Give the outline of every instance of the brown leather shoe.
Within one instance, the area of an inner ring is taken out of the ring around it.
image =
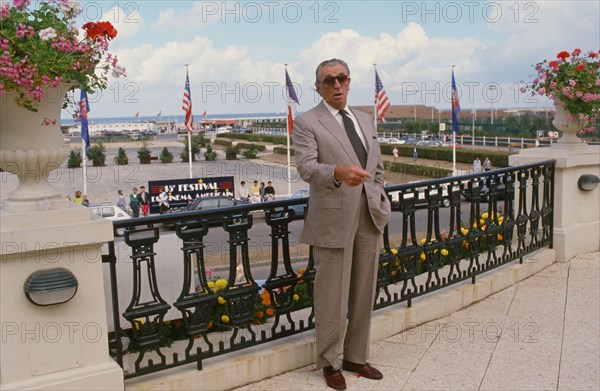
[[[327,385],[331,388],[338,390],[346,390],[346,383],[344,378],[340,370],[334,370],[332,366],[328,366],[323,368],[323,372]]]
[[[363,377],[370,379],[376,380],[380,380],[383,378],[383,374],[378,370],[367,363],[365,364],[357,364],[343,359],[343,369],[346,370],[357,373]]]

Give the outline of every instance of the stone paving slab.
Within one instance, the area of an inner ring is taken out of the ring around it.
[[[344,372],[349,390],[600,390],[600,253],[580,255],[565,263],[556,263],[527,279],[466,308],[440,319],[423,324],[372,344],[370,362],[383,372],[384,380],[372,381]],[[262,381],[244,386],[238,390],[316,390],[327,389],[321,373],[312,365]]]

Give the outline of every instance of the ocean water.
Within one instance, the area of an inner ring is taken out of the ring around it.
[[[179,115],[171,116],[167,115],[155,116],[141,116],[137,117],[133,116],[127,117],[114,117],[96,118],[90,115],[89,120],[90,124],[109,123],[126,123],[168,121],[176,122],[181,124],[184,120],[184,115]],[[226,119],[249,118],[274,117],[285,117],[285,112],[273,112],[271,113],[243,113],[221,114],[209,114],[205,116],[196,114],[194,117],[195,122],[206,119]],[[61,118],[61,125],[75,125],[77,122],[72,118]]]

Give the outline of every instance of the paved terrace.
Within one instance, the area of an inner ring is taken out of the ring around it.
[[[478,277],[476,284],[464,282],[414,300],[411,309],[402,304],[374,312],[371,339],[370,362],[384,373],[384,379],[380,381],[367,380],[344,370],[348,390],[600,390],[600,253],[582,254],[565,263],[555,263],[555,250],[543,249],[522,262],[507,265]],[[328,390],[320,371],[315,368],[314,331],[205,361],[200,372],[193,365],[129,380],[125,384],[126,390],[320,390]]]
[[[349,390],[600,390],[600,253],[579,255],[567,263],[555,263],[526,279],[466,308],[372,344],[370,362],[384,373],[384,379],[380,381],[368,380],[344,371]],[[313,364],[293,371],[242,387],[237,390],[327,390],[322,375]]]

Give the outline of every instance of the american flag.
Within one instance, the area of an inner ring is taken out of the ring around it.
[[[380,78],[379,77],[377,71],[375,71],[375,104],[377,116],[380,118],[382,123],[385,123],[384,115],[389,108],[390,107],[390,103]]]
[[[286,82],[286,90],[287,112],[288,133],[291,137],[293,133],[293,119],[296,114],[299,105],[299,101],[290,77],[286,68],[285,72]]]
[[[452,124],[453,132],[456,133],[459,128],[458,118],[458,114],[461,110],[459,100],[454,74],[454,72],[452,69]]]
[[[183,105],[182,107],[185,113],[184,125],[190,135],[192,133],[194,121],[192,111],[192,102],[188,71],[186,69],[186,79],[184,91]]]

